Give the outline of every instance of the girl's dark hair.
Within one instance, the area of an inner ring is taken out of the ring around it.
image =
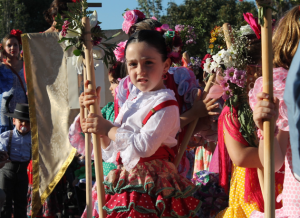
[[[118,81],[118,78],[122,78],[121,79],[125,77],[126,75],[126,70],[124,64],[121,62],[116,62],[113,66],[109,68],[109,73],[113,78],[116,81]]]
[[[125,58],[126,56],[126,50],[129,44],[133,43],[144,42],[153,47],[161,54],[163,62],[167,60],[168,56],[166,55],[168,54],[167,49],[166,43],[164,37],[158,31],[150,30],[141,30],[136,32],[129,38],[125,47]]]
[[[7,36],[6,34],[2,40],[3,52],[2,52],[5,56],[6,54],[4,47],[6,46],[6,42],[10,39],[14,38],[18,41],[19,47],[20,51],[21,50],[20,45],[20,40],[19,42],[20,39],[16,36],[11,34],[7,34]]]
[[[129,31],[128,34],[130,36],[137,31],[144,30],[153,30],[157,27],[161,27],[162,25],[161,23],[156,20],[149,18],[147,18],[131,26]]]
[[[63,11],[68,11],[67,3],[72,3],[72,0],[54,0],[51,4],[49,8],[43,12],[45,20],[51,25],[52,25],[54,20],[53,17],[54,17],[59,13],[60,15],[64,15]]]

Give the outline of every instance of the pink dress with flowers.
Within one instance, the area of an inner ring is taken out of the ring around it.
[[[293,174],[292,164],[292,160],[291,147],[289,143],[287,150],[285,160],[285,173],[282,194],[277,197],[277,202],[282,200],[283,204],[283,208],[275,210],[275,218],[300,218],[300,183],[295,178]],[[284,102],[283,97],[288,70],[281,68],[276,68],[273,70],[274,88],[274,95],[280,100],[279,107],[279,116],[276,125],[283,131],[289,131],[287,112],[287,107]],[[262,78],[258,78],[254,86],[253,90],[250,91],[249,96],[249,101],[252,108],[254,107],[257,101],[256,98],[257,93],[262,92]],[[263,218],[265,214],[258,211],[253,211],[250,217],[253,218]]]

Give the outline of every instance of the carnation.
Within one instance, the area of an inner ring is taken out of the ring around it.
[[[127,43],[127,40],[123,42],[119,42],[121,43],[117,44],[117,48],[114,51],[115,56],[117,61],[124,62],[125,58],[125,47]]]

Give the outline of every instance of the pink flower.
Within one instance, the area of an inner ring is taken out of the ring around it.
[[[248,13],[243,13],[244,18],[247,23],[248,23],[255,33],[258,39],[262,38],[261,37],[260,35],[261,33],[261,27],[258,23],[258,18],[255,17],[254,18],[252,13],[246,12]]]
[[[117,44],[117,48],[114,51],[115,57],[116,55],[116,60],[122,62],[124,62],[125,58],[125,47],[127,43],[127,39],[126,41],[120,42],[121,43]]]
[[[133,24],[137,21],[138,17],[133,10],[128,10],[130,11],[126,11],[123,17],[124,17],[125,21]]]
[[[233,94],[231,89],[227,88],[224,90],[223,96],[222,96],[224,100],[226,100],[230,98]]]
[[[184,25],[181,25],[179,24],[175,26],[175,31],[181,32],[180,31],[184,30]]]
[[[122,25],[122,30],[127,34],[128,34],[130,27],[136,23],[138,19],[138,17],[134,12],[133,10],[129,11],[126,11],[126,12],[123,17],[124,17],[124,21]]]
[[[157,21],[157,18],[153,16],[153,17],[150,18]]]
[[[235,70],[232,66],[231,68],[227,69],[224,71],[225,76],[224,80],[225,79],[226,81],[229,80],[232,82]]]
[[[69,21],[64,21],[64,23],[62,27],[62,28],[61,34],[64,38],[68,32],[67,31],[68,27],[70,23]]]
[[[163,24],[161,27],[161,29],[165,30],[163,31],[168,31],[169,29],[169,25],[167,24]]]

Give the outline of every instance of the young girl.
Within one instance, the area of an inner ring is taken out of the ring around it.
[[[75,119],[72,125],[70,126],[69,135],[70,142],[77,150],[81,155],[85,155],[85,144],[84,137],[80,125],[81,120],[83,119],[84,107],[83,102],[84,94],[83,92],[79,98],[80,106],[80,114]],[[119,80],[125,76],[125,73],[123,69],[123,64],[120,62],[116,62],[109,70],[108,79],[110,83],[109,89],[113,97],[115,98],[116,92],[115,92],[119,84]],[[114,122],[115,118],[115,103],[110,101],[107,105],[102,108],[101,113],[104,119]],[[93,218],[99,217],[95,204],[97,200],[96,184],[94,184],[92,192],[92,205],[94,205],[93,212]],[[115,169],[116,165],[112,163],[103,162],[104,177],[105,175],[106,177],[110,170]],[[86,216],[86,209],[82,215],[83,218],[87,217]],[[92,159],[94,159],[94,155],[92,152]]]
[[[159,32],[148,30],[141,30],[130,37],[125,48],[126,65],[131,82],[141,91],[136,97],[130,98],[124,103],[114,124],[94,114],[89,114],[88,118],[83,121],[82,127],[84,132],[93,133],[104,136],[101,144],[103,159],[108,162],[118,163],[118,168],[110,172],[105,180],[106,202],[104,209],[109,213],[108,217],[193,217],[201,204],[199,200],[194,199],[191,195],[198,188],[188,180],[178,175],[177,171],[173,163],[174,154],[170,148],[177,144],[175,137],[180,128],[179,110],[173,91],[165,88],[163,81],[164,75],[168,72],[171,62],[168,56],[165,40]],[[86,107],[95,102],[95,93],[87,89],[84,102]]]
[[[258,153],[258,141],[256,140],[253,145],[250,145],[240,131],[241,125],[239,121],[240,104],[246,97],[238,99],[239,104],[236,106],[232,106],[232,113],[229,106],[225,106],[219,119],[219,135],[218,140],[220,164],[220,184],[224,187],[226,192],[228,189],[228,177],[230,170],[229,157],[232,162],[232,169],[230,185],[229,202],[229,206],[218,214],[217,218],[225,217],[232,218],[249,217],[254,210],[263,211],[264,207],[263,197],[262,195],[257,173],[257,168],[262,168]],[[247,86],[244,87],[246,93],[248,88],[255,79],[253,76],[260,72],[256,72],[261,61],[260,51],[260,41],[255,40],[251,40],[250,47],[251,62],[252,64],[247,66]],[[276,196],[281,192],[282,176],[279,175],[277,181]],[[281,203],[277,203],[277,208],[281,207]],[[252,76],[252,82],[249,77],[249,73]],[[253,134],[252,139],[258,138]],[[226,100],[230,102],[231,98]]]
[[[3,53],[6,57],[4,64],[0,63],[0,125],[0,133],[13,129],[13,125],[10,119],[3,114],[13,112],[15,108],[17,103],[27,103],[26,88],[23,71],[23,62],[19,60],[20,50],[20,46],[21,38],[14,34],[19,31],[13,30],[10,32],[12,33],[5,36],[2,41],[3,49],[4,47]]]
[[[283,99],[285,84],[289,69],[294,56],[297,50],[299,41],[300,23],[299,19],[300,15],[299,6],[296,6],[287,13],[280,21],[273,38],[273,50],[274,54],[273,63],[274,67],[273,72],[274,95],[275,97],[274,103],[263,101],[265,99],[269,99],[268,95],[262,92],[262,77],[257,80],[253,89],[249,96],[249,100],[254,110],[253,118],[260,132],[260,144],[259,155],[261,163],[264,164],[264,154],[263,125],[263,120],[274,117],[276,124],[274,127],[274,147],[275,171],[279,170],[281,166],[285,163],[285,173],[283,189],[281,198],[283,202],[283,208],[276,210],[276,218],[293,218],[300,217],[300,183],[295,178],[293,174],[291,148],[289,138],[289,128],[287,114],[287,107]],[[254,210],[250,217],[264,217],[264,214]],[[290,73],[294,73],[292,70]]]

